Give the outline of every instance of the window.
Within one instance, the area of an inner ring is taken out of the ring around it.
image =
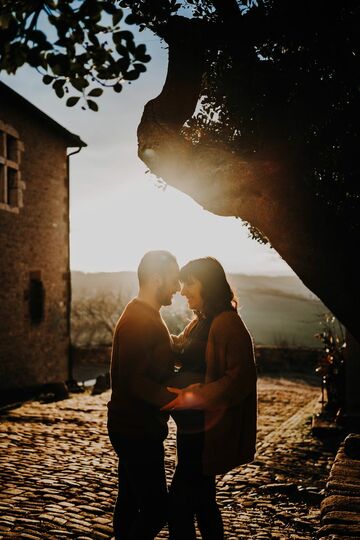
[[[14,129],[0,121],[0,209],[16,212],[23,206],[22,199],[22,192],[25,186],[21,179],[20,164],[23,145],[17,133]]]
[[[45,305],[45,292],[40,271],[30,272],[29,295],[29,312],[31,323],[35,325],[40,323],[44,319]]]

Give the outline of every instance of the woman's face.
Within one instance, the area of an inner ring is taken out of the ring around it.
[[[198,279],[192,278],[190,282],[186,282],[182,283],[181,290],[181,294],[187,298],[189,307],[190,309],[202,312],[203,302],[201,294],[201,290],[202,288],[201,283]]]

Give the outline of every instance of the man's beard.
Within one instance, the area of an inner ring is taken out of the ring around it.
[[[166,306],[171,305],[172,301],[172,293],[164,286],[166,285],[163,285],[159,286],[156,292],[156,298],[158,302],[161,306]]]

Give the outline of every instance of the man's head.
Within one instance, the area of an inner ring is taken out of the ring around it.
[[[179,267],[176,259],[169,251],[150,251],[145,254],[141,260],[138,269],[138,275],[140,290],[146,289],[152,291],[156,302],[160,305],[170,305],[174,294],[180,290],[179,277]]]

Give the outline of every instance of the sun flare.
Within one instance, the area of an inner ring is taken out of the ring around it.
[[[95,201],[92,197],[82,202],[82,208],[72,217],[71,238],[71,268],[89,271],[106,271],[135,270],[143,254],[150,249],[166,249],[174,253],[180,264],[197,257],[212,255],[220,260],[228,272],[261,273],[288,274],[292,272],[272,248],[259,244],[250,238],[246,228],[238,218],[216,216],[206,211],[189,197],[168,185],[165,190],[157,186],[153,180],[141,177],[133,182],[123,183],[113,190],[112,197],[97,195]],[[96,205],[96,219],[94,219],[94,209]]]

